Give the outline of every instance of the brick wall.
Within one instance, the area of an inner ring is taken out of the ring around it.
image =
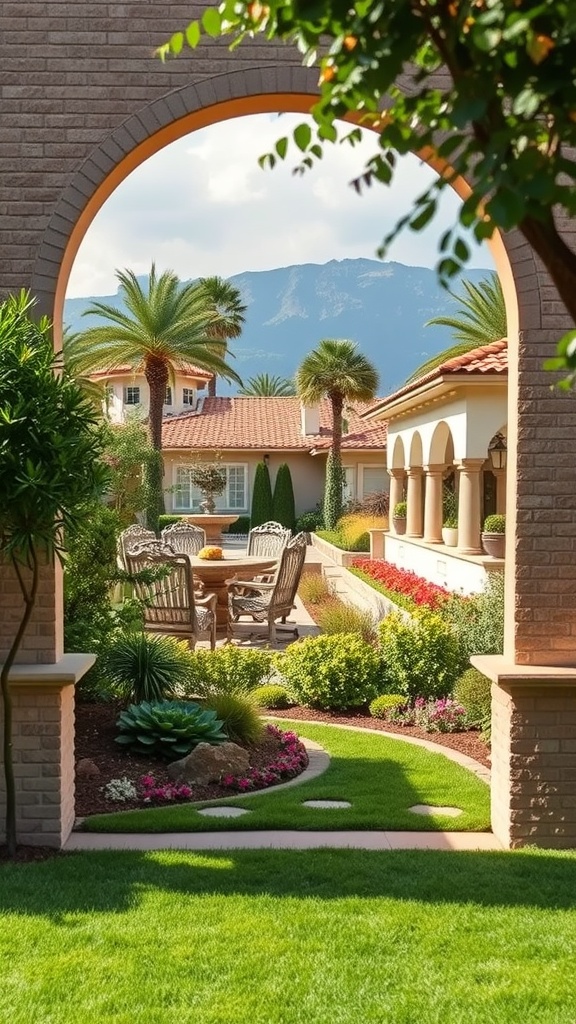
[[[17,826],[19,843],[60,847],[67,837],[74,823],[74,687],[55,688],[18,686],[14,683],[13,688],[13,753],[17,795]],[[0,842],[2,842],[5,819],[5,793],[3,773],[0,777]]]

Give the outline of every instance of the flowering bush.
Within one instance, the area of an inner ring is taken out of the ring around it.
[[[233,791],[241,793],[265,788],[297,776],[304,770],[308,763],[308,755],[304,746],[295,733],[290,731],[284,731],[269,723],[266,727],[266,733],[280,742],[280,750],[269,765],[262,769],[250,768],[246,776],[239,778],[232,775],[224,775],[221,780],[221,785]],[[171,783],[163,785],[157,783],[153,775],[146,775],[140,779],[138,795],[144,804],[159,804],[190,800],[193,791],[190,786]]]
[[[397,604],[411,611],[418,607],[425,607],[434,610],[440,607],[444,601],[452,595],[444,588],[429,582],[411,571],[399,568],[383,560],[358,558],[353,561],[352,566],[360,574],[370,582],[377,582],[379,590]]]
[[[418,697],[413,704],[396,705],[388,709],[386,715],[387,721],[404,726],[417,726],[428,732],[436,732],[449,733],[462,731],[467,728],[467,719],[465,709],[451,698],[429,699]]]
[[[138,793],[137,788],[131,780],[125,777],[110,780],[103,788],[105,798],[114,801],[123,802],[137,798]]]

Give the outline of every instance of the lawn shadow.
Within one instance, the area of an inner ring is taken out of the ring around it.
[[[493,908],[575,909],[576,905],[576,856],[545,851],[495,852],[450,852],[425,850],[369,851],[324,848],[312,851],[244,850],[197,853],[171,850],[158,852],[96,852],[67,854],[43,862],[0,865],[0,914],[39,915],[67,924],[67,915],[129,912],[145,892],[155,890],[176,894],[181,901],[209,894],[331,900],[354,898],[368,899],[377,898],[434,904],[472,905]]]

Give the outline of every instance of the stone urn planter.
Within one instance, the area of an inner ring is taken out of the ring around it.
[[[457,527],[443,526],[442,529],[442,539],[445,546],[456,547],[458,542],[458,531]]]
[[[404,535],[406,531],[407,513],[407,506],[405,501],[400,501],[394,507],[392,517],[392,521],[394,532],[398,535]]]
[[[482,545],[485,553],[492,557],[502,559],[505,557],[505,515],[496,514],[487,516],[484,522],[484,527],[481,536]]]

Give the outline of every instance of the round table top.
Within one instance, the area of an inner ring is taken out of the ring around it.
[[[195,555],[189,555],[190,563],[195,571],[204,570],[208,573],[217,574],[223,570],[236,573],[245,569],[255,573],[275,566],[278,561],[278,557],[268,556],[250,556],[232,551],[224,551],[222,559],[202,559]]]

